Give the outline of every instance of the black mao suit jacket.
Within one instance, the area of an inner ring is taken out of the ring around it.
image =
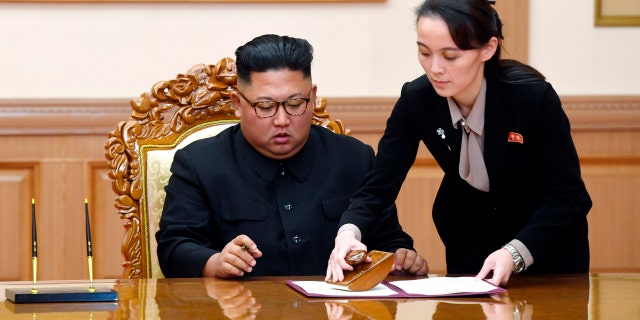
[[[570,124],[557,95],[549,83],[541,80],[534,83],[509,84],[487,77],[487,89],[484,132],[484,156],[490,182],[490,192],[486,193],[473,188],[460,178],[458,171],[461,137],[461,130],[453,127],[446,98],[438,96],[426,77],[422,76],[411,82],[406,83],[388,121],[385,132],[380,142],[374,168],[357,195],[353,198],[348,211],[343,215],[341,223],[354,223],[366,231],[373,220],[371,212],[376,212],[395,199],[406,176],[415,159],[420,142],[424,143],[445,173],[433,206],[432,215],[439,234],[446,248],[448,273],[471,274],[478,272],[487,256],[514,238],[523,242],[533,255],[534,263],[526,272],[588,272],[589,262],[588,230],[586,216],[592,204],[581,177],[578,157],[570,133]]]
[[[159,264],[166,277],[198,277],[208,259],[241,233],[248,235],[264,254],[248,276],[305,275],[324,275],[342,214],[349,204],[349,200],[373,165],[374,153],[371,147],[349,136],[336,134],[313,124],[307,143],[294,157],[281,161],[266,158],[251,147],[242,134],[239,124],[224,131],[213,137],[197,141],[176,152],[171,169],[172,175],[165,189],[167,194],[157,234]],[[413,240],[404,232],[399,224],[395,206],[391,203],[374,223],[373,236],[363,239],[368,248],[393,252],[399,248],[413,249]]]

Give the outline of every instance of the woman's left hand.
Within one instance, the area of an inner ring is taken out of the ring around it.
[[[491,254],[486,258],[482,268],[476,276],[476,278],[484,280],[490,272],[493,272],[492,278],[486,280],[489,282],[497,286],[505,285],[508,281],[514,267],[513,256],[505,249],[501,248]]]

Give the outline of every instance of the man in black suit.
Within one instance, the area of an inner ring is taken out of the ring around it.
[[[349,136],[336,134],[311,122],[317,89],[311,78],[312,47],[306,40],[274,35],[264,35],[249,42],[236,51],[238,90],[231,94],[231,100],[241,123],[213,137],[194,142],[176,153],[171,169],[172,175],[166,189],[167,195],[157,237],[159,262],[165,277],[188,277],[211,276],[225,278],[253,275],[324,275],[342,212],[346,210],[350,197],[356,190],[373,164],[374,153],[372,148]],[[395,252],[394,269],[417,274],[427,274],[427,262],[414,251],[412,238],[404,232],[399,224],[395,206],[391,205],[384,211],[371,236],[362,240],[372,249]]]

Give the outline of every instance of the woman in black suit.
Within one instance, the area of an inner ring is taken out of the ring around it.
[[[359,239],[372,236],[368,232],[375,223],[377,215],[396,198],[404,180],[415,159],[420,142],[425,144],[445,173],[434,203],[432,215],[439,234],[446,248],[447,272],[451,274],[474,274],[497,285],[506,283],[512,273],[583,273],[589,270],[588,228],[586,216],[592,205],[581,176],[578,156],[570,134],[570,125],[556,92],[540,73],[531,67],[516,61],[501,59],[502,23],[488,0],[426,0],[417,10],[417,33],[418,59],[426,74],[404,85],[379,144],[375,165],[343,216],[327,271],[327,279],[341,280],[344,270],[351,270],[343,258],[350,250],[366,248]]]

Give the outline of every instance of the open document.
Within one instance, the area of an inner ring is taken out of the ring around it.
[[[500,287],[495,286],[485,281],[476,279],[472,277],[434,277],[412,280],[384,281],[370,290],[357,292],[349,290],[343,286],[334,285],[321,281],[303,281],[287,280],[286,283],[294,289],[306,296],[311,297],[352,298],[386,298],[431,297],[466,296],[490,294],[503,292],[507,291]]]

